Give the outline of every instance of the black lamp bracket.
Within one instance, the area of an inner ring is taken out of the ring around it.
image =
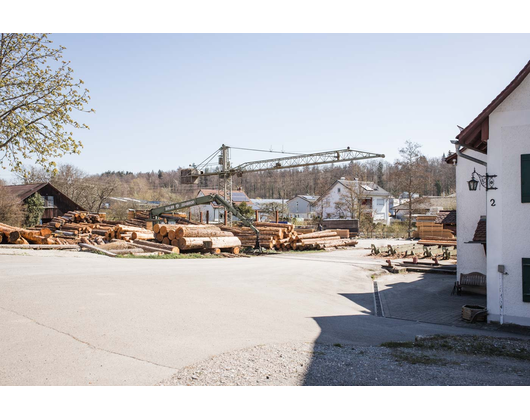
[[[474,179],[474,175],[477,175],[481,185],[486,189],[486,191],[490,190],[494,190],[498,189],[498,188],[494,186],[494,178],[498,177],[496,176],[498,175],[489,175],[487,172],[484,176],[476,172],[475,167],[474,170],[472,174],[472,178]]]

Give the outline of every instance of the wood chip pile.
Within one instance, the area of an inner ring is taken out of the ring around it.
[[[156,242],[164,244],[167,246],[177,247],[180,251],[205,252],[221,253],[224,250],[238,255],[242,243],[240,239],[231,232],[227,231],[222,231],[220,227],[213,225],[194,225],[172,224],[155,224],[153,229]]]

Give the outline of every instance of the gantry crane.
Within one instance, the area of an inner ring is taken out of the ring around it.
[[[273,170],[289,169],[293,168],[313,166],[378,158],[385,158],[385,154],[380,154],[355,150],[349,148],[308,154],[297,154],[291,153],[293,156],[275,158],[248,162],[232,167],[230,160],[230,149],[253,150],[244,148],[230,147],[223,144],[222,146],[200,164],[181,171],[181,184],[193,184],[197,182],[200,177],[215,176],[219,177],[222,193],[228,203],[232,206],[232,179],[234,175],[240,177],[245,173]],[[219,166],[212,171],[207,171],[206,166],[218,155],[218,160]],[[227,211],[228,215],[228,222],[231,222],[231,213]]]

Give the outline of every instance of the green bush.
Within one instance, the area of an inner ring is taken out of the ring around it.
[[[25,226],[29,227],[37,225],[40,221],[44,212],[44,199],[37,192],[25,200],[26,208],[26,214],[24,222]]]

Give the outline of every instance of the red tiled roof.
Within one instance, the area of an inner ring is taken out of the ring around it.
[[[454,162],[452,161],[457,161],[457,155],[456,153],[452,153],[445,159],[446,163],[451,164]]]
[[[482,217],[479,221],[477,225],[473,239],[473,242],[477,242],[486,243],[486,218]]]
[[[437,218],[434,223],[443,224],[449,224],[453,225],[454,223],[456,226],[456,210],[453,210],[449,211],[440,211],[437,216]]]
[[[530,60],[515,78],[508,85],[473,121],[456,136],[460,144],[483,153],[487,153],[487,141],[489,137],[489,115],[516,89],[530,73]]]

